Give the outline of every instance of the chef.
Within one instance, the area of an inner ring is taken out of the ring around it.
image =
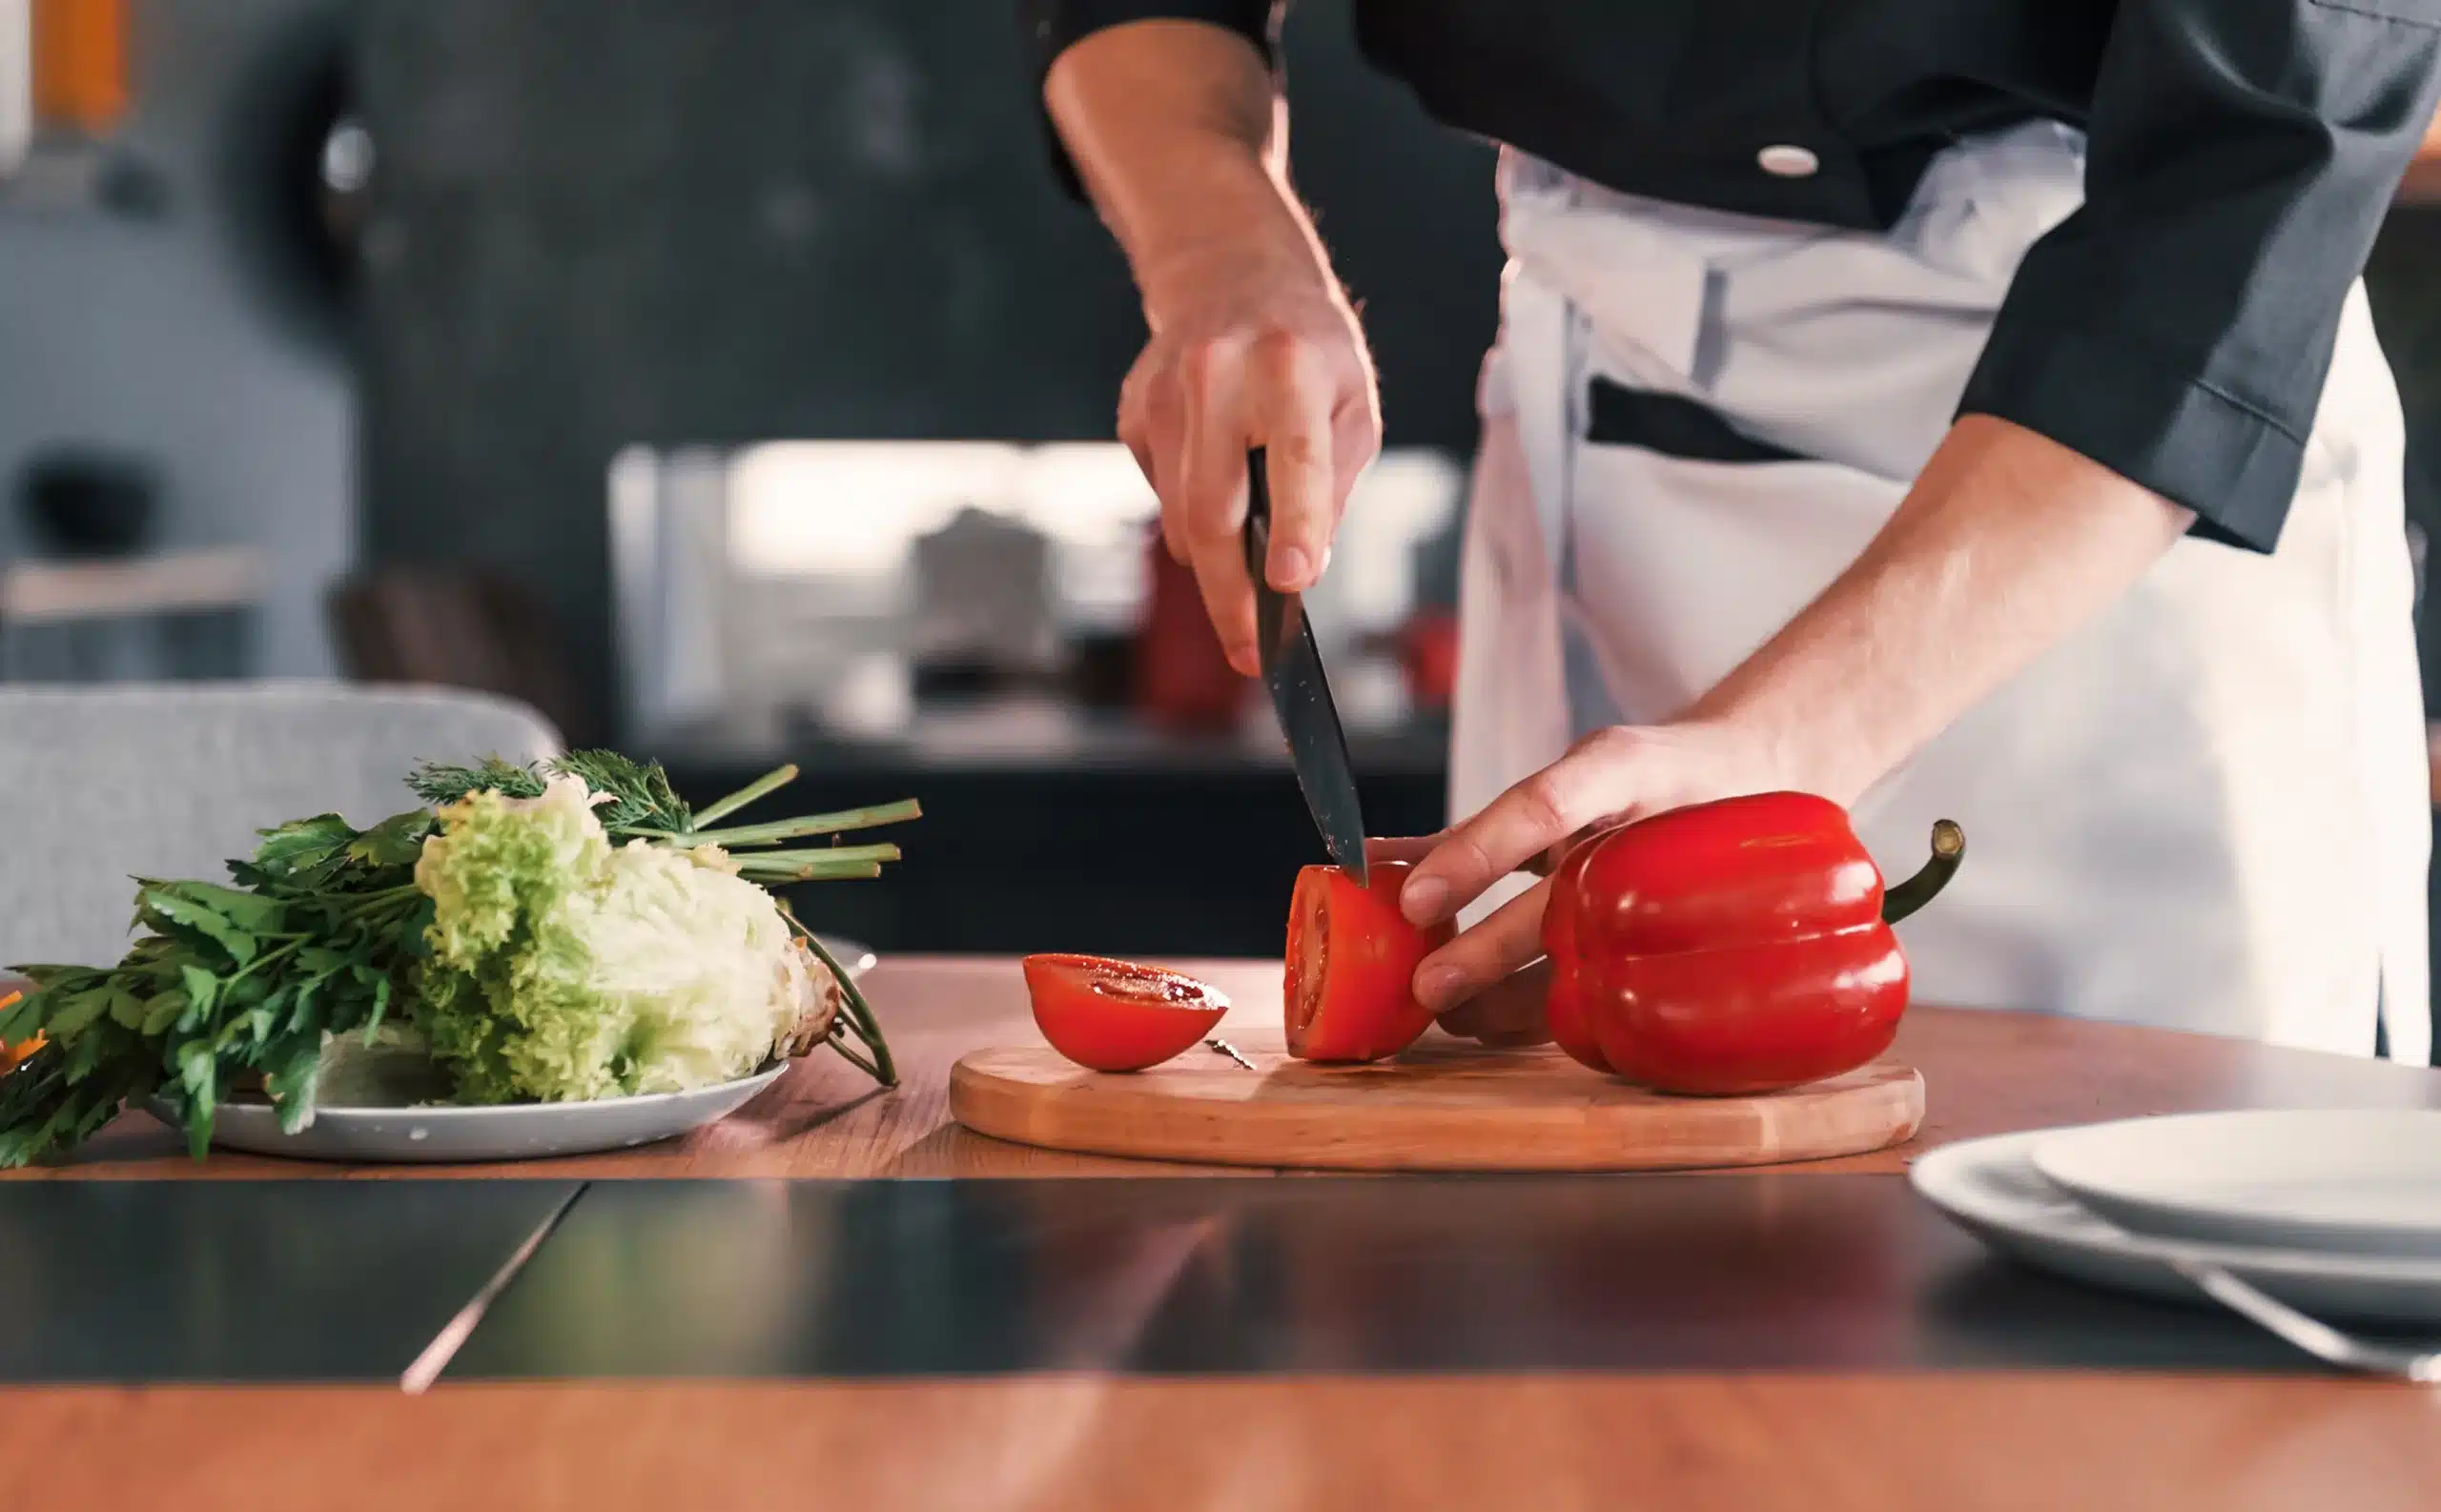
[[[1962,823],[1972,855],[1948,895],[1904,929],[1919,1000],[2148,1023],[2420,1062],[2431,1053],[2424,926],[2429,796],[2402,511],[2402,418],[2357,275],[2441,92],[2441,0],[1353,0],[1362,51],[1446,124],[1501,142],[1502,326],[1480,380],[1481,435],[1465,548],[1449,831],[1378,850],[1419,860],[1402,898],[1410,918],[1469,925],[1418,971],[1417,991],[1460,1033],[1533,1038],[1541,865],[1588,828],[1733,793],[1801,788],[1846,803],[1885,870],[1912,870],[1937,817]],[[1158,493],[1167,548],[1191,566],[1232,661],[1257,670],[1252,591],[1240,555],[1247,448],[1265,448],[1275,516],[1265,577],[1301,591],[1323,572],[1341,506],[1381,438],[1375,381],[1359,318],[1290,180],[1276,7],[1260,0],[1028,0],[1058,154],[1129,256],[1152,335],[1119,393],[1118,428]]]

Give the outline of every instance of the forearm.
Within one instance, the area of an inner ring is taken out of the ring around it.
[[[1216,27],[1182,21],[1143,21],[1109,28],[1080,40],[1061,53],[1045,79],[1045,106],[1097,209],[1124,250],[1153,317],[1208,255],[1223,249],[1235,256],[1268,248],[1285,271],[1311,277],[1328,266],[1312,224],[1288,186],[1284,112],[1262,55],[1241,37]]]
[[[1863,553],[1824,593],[1688,712],[1689,721],[1734,727],[1768,750],[1791,783],[1848,803],[1959,715],[2122,595],[2185,530],[2193,515],[2057,443],[2004,420],[1969,415],[1955,426],[1890,521]]]

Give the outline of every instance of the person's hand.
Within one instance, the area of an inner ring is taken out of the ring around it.
[[[1451,918],[1503,878],[1523,870],[1547,874],[1573,840],[1590,831],[1686,805],[1791,786],[1776,756],[1754,737],[1731,725],[1692,723],[1660,726],[1606,728],[1582,740],[1562,759],[1508,789],[1473,817],[1437,835],[1369,843],[1369,859],[1416,863],[1402,891],[1402,911],[1413,923],[1426,926]],[[1420,963],[1413,986],[1446,1032],[1491,1045],[1531,1044],[1548,1038],[1542,1009],[1548,975],[1540,941],[1541,919],[1550,886],[1547,879],[1512,899]]]
[[[1249,677],[1260,672],[1254,603],[1243,549],[1248,449],[1265,448],[1271,509],[1266,579],[1280,592],[1303,592],[1322,576],[1338,519],[1355,479],[1380,449],[1381,424],[1375,376],[1355,314],[1301,221],[1293,217],[1220,245],[1200,248],[1142,272],[1151,337],[1121,388],[1118,431],[1159,498],[1161,528],[1168,552],[1192,571],[1231,664]]]

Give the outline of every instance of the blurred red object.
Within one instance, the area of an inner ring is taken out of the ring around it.
[[[1151,586],[1146,613],[1140,625],[1133,673],[1135,705],[1139,715],[1155,726],[1179,733],[1225,733],[1235,730],[1247,700],[1249,684],[1229,665],[1208,618],[1191,570],[1172,561],[1157,532],[1149,542]]]
[[[1401,650],[1411,702],[1422,710],[1446,709],[1453,699],[1459,651],[1459,625],[1456,614],[1444,610],[1420,611],[1400,632]]]
[[[31,49],[33,107],[39,121],[96,135],[116,127],[128,111],[127,0],[35,0],[29,14]]]

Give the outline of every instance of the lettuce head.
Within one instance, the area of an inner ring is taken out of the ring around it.
[[[626,1094],[685,1091],[746,1075],[784,1051],[833,991],[826,970],[796,940],[769,892],[741,877],[717,847],[681,849],[639,840],[613,846],[595,812],[597,798],[578,777],[558,775],[533,799],[480,790],[438,808],[439,829],[424,842],[414,877],[435,906],[415,1012],[434,1056],[450,1069],[463,1101],[581,1100]]]

